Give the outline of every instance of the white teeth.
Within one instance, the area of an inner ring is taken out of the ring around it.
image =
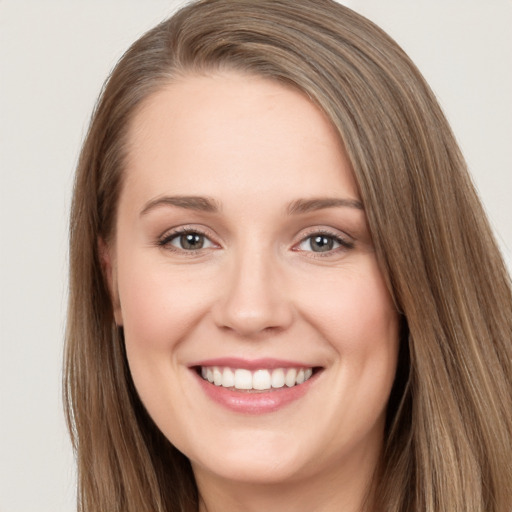
[[[252,375],[250,371],[246,369],[236,369],[234,376],[235,379],[234,386],[236,389],[247,390],[252,389]]]
[[[296,382],[297,370],[292,368],[291,368],[287,370],[285,378],[285,382],[286,386],[290,387],[294,386]]]
[[[269,370],[257,370],[253,375],[253,380],[252,385],[253,389],[261,390],[270,389],[271,387],[271,376]]]
[[[268,390],[272,388],[278,389],[285,386],[290,387],[301,384],[313,376],[313,368],[278,368],[273,370],[261,369],[252,372],[246,369],[234,369],[227,367],[223,368],[215,367],[201,367],[201,374],[202,378],[217,386],[242,390]]]
[[[277,369],[272,372],[271,383],[272,388],[280,388],[284,386],[285,380],[284,370],[282,369]]]
[[[235,379],[234,372],[229,368],[225,368],[223,372],[222,386],[225,387],[234,387],[235,383]]]
[[[213,371],[214,383],[216,386],[220,386],[222,383],[223,379],[223,375],[219,368],[215,367],[214,367]]]

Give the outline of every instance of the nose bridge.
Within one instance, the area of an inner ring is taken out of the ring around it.
[[[285,278],[276,255],[272,250],[253,243],[248,243],[238,249],[230,258],[229,267],[216,308],[216,321],[220,327],[228,328],[244,336],[254,335],[271,328],[275,330],[281,330],[287,327],[292,319],[292,307],[288,300],[283,282]]]

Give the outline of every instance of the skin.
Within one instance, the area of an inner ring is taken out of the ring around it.
[[[322,113],[299,92],[262,78],[232,73],[181,77],[150,97],[133,119],[129,135],[129,156],[119,205],[115,241],[105,250],[104,263],[114,301],[116,322],[124,327],[128,361],[137,390],[150,415],[169,440],[190,458],[201,496],[201,511],[360,511],[382,449],[386,405],[395,374],[398,346],[398,318],[379,269],[363,209],[356,206],[359,196],[350,163],[336,133]],[[189,366],[196,361],[219,357],[270,358],[300,361],[322,369],[304,396],[274,412],[262,414],[241,414],[227,409],[207,397]],[[157,202],[165,196],[209,197],[219,208],[215,213]],[[327,197],[353,201],[346,204],[290,214],[287,210],[295,200]],[[200,233],[203,249],[184,249],[176,227]],[[310,237],[323,232],[333,249],[320,253]],[[338,236],[348,247],[335,242]]]

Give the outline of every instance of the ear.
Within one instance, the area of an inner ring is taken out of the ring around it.
[[[99,237],[98,240],[98,250],[103,276],[108,288],[113,310],[114,318],[117,326],[122,326],[123,322],[117,282],[117,270],[115,254],[113,247],[105,242],[103,238]]]

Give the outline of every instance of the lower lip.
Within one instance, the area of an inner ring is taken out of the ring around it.
[[[267,391],[250,392],[242,391],[235,391],[221,386],[217,386],[205,380],[193,370],[192,370],[206,395],[215,402],[234,412],[248,414],[263,414],[276,411],[301,398],[307,393],[316,380],[318,373],[314,373],[308,380],[301,384],[290,387],[286,387],[278,388]]]

